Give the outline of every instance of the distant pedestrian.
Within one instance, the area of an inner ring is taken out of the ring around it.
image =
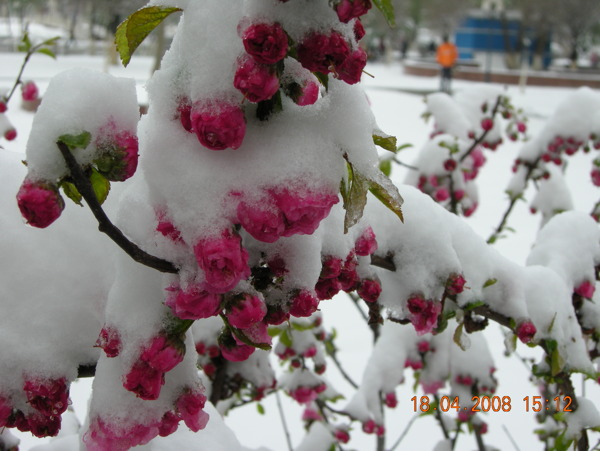
[[[441,91],[448,93],[452,90],[450,88],[452,76],[452,70],[458,58],[458,53],[457,48],[453,43],[449,42],[449,38],[446,34],[443,38],[443,43],[437,47],[436,57],[437,61],[441,66]]]

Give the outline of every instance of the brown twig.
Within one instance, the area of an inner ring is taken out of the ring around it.
[[[81,168],[67,145],[59,141],[57,145],[63,157],[70,172],[71,178],[78,191],[85,200],[98,222],[98,229],[107,235],[135,261],[149,267],[165,273],[178,273],[178,269],[170,262],[148,254],[127,238],[120,229],[115,226],[110,220],[102,208],[98,200],[88,179]]]

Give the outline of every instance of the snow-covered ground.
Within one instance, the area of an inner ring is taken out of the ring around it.
[[[425,106],[421,92],[437,90],[439,82],[438,78],[422,78],[403,75],[400,64],[372,64],[366,68],[375,78],[363,77],[363,83],[381,129],[398,137],[398,143],[409,143],[414,146],[398,155],[403,162],[411,163],[433,127],[421,119]],[[523,397],[538,395],[536,387],[527,382],[528,374],[523,364],[515,358],[506,359],[503,355],[503,337],[498,327],[491,325],[486,333],[496,360],[499,385],[496,395],[512,397],[511,412],[489,412],[484,418],[490,425],[490,432],[484,437],[487,443],[504,450],[518,449],[523,450],[542,449],[533,431],[536,425],[534,413],[525,411]],[[480,207],[468,222],[479,235],[487,238],[498,223],[508,203],[504,190],[512,173],[510,169],[519,149],[519,144],[506,143],[493,154],[488,154],[488,162],[479,176]],[[342,296],[321,304],[326,325],[338,329],[340,359],[355,380],[360,380],[371,343],[371,334],[349,301]],[[64,56],[55,61],[43,55],[36,55],[26,69],[24,79],[35,79],[43,93],[51,77],[67,68],[82,67],[108,71],[114,75],[133,77],[138,83],[138,92],[141,102],[145,102],[143,83],[150,74],[151,58],[134,57],[129,68],[107,67],[102,57]],[[252,449],[264,446],[273,450],[287,449],[274,395],[263,402],[267,415],[258,415],[255,405],[235,410],[225,419],[225,423],[234,430],[241,443]],[[516,105],[523,108],[530,119],[528,126],[533,136],[561,102],[573,90],[563,88],[511,87],[506,90]],[[494,245],[501,254],[519,264],[524,264],[539,225],[540,218],[530,214],[528,204],[521,201],[508,222],[517,231]],[[598,192],[589,179],[590,156],[581,154],[571,157],[567,177],[576,210],[589,211],[598,199]],[[387,417],[388,448],[396,441],[414,415],[412,381],[410,375],[397,392],[399,406]],[[415,421],[398,449],[432,449],[442,438],[441,431],[431,415]],[[1,143],[7,151],[24,152],[27,136],[31,126],[32,115],[17,108],[19,100],[17,95],[11,105],[10,118],[20,134],[15,141]],[[19,54],[0,54],[0,89],[8,88],[18,72],[22,59]],[[299,443],[303,435],[300,422],[301,410],[298,406],[285,402],[285,413],[294,446]],[[89,379],[74,383],[71,391],[75,412],[83,420],[87,398],[91,385]],[[360,450],[373,449],[374,438],[356,430],[352,432],[352,448]],[[460,436],[456,450],[469,450],[477,448],[473,438]],[[18,434],[22,441],[21,449],[26,450],[42,442],[26,434]],[[600,402],[600,390],[587,383],[586,397]],[[396,166],[391,177],[398,183],[403,182],[407,169]],[[340,387],[346,386],[346,396],[352,392],[333,367],[328,370],[328,378],[340,378]],[[454,90],[470,89],[474,83],[456,80],[453,85]],[[520,345],[518,351],[521,356],[532,356],[531,350]],[[410,221],[410,211],[405,211],[405,217]]]

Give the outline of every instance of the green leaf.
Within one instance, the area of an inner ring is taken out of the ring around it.
[[[74,184],[70,182],[62,181],[60,185],[65,195],[70,199],[76,204],[83,207],[82,201],[82,196],[79,192]]]
[[[52,46],[56,44],[61,38],[60,36],[55,36],[55,37],[48,39],[39,44],[38,46]]]
[[[555,376],[560,373],[562,369],[564,366],[565,362],[561,355],[560,354],[558,349],[554,349],[552,352],[551,357],[551,376]]]
[[[277,327],[269,327],[268,330],[268,335],[272,338],[273,338],[281,334],[281,329]]]
[[[293,330],[300,331],[305,331],[314,329],[315,325],[311,323],[307,324],[303,324],[295,322],[290,322],[290,324]]]
[[[394,153],[397,151],[397,138],[393,136],[384,133],[380,131],[377,131],[372,134],[373,141],[376,145]]]
[[[324,86],[326,90],[328,90],[329,78],[327,74],[324,74],[320,72],[314,72],[314,74],[322,85]]]
[[[463,335],[464,323],[460,323],[455,330],[454,334],[453,335],[453,339],[456,345],[457,345],[462,349],[460,350],[466,351],[468,348],[470,343],[467,337],[463,337]]]
[[[108,196],[110,189],[110,183],[108,179],[101,174],[95,169],[92,170],[90,177],[90,182],[97,198],[100,204],[103,204]]]
[[[139,10],[130,15],[127,19],[118,26],[115,36],[115,44],[124,66],[128,65],[134,52],[147,36],[170,15],[175,12],[183,11],[179,8],[174,7],[150,6]]]
[[[388,23],[391,28],[396,26],[393,6],[391,0],[373,0],[374,5],[378,8]]]
[[[265,413],[265,409],[263,405],[259,403],[257,403],[257,410],[260,415],[264,415]]]
[[[463,307],[463,310],[466,311],[470,311],[478,307],[485,305],[486,304],[482,301],[476,301],[469,303]]]
[[[486,288],[491,286],[497,283],[498,280],[494,278],[490,278],[492,279],[489,279],[484,283],[483,288]]]
[[[348,233],[349,228],[356,224],[361,219],[367,200],[367,196],[369,188],[369,181],[359,173],[354,170],[353,166],[349,162],[349,174],[350,186],[347,195],[347,200],[344,205],[346,211],[344,223],[344,233]]]
[[[84,131],[78,135],[70,135],[70,134],[59,136],[58,140],[66,145],[71,151],[77,148],[84,149],[88,146],[91,141],[91,135],[88,131]]]
[[[290,348],[294,345],[293,344],[288,328],[281,333],[280,338],[280,342],[287,347]]]
[[[557,313],[555,313],[550,324],[548,328],[548,333],[551,333],[554,326],[557,315]]]
[[[50,50],[49,48],[44,47],[37,50],[37,53],[40,53],[48,56],[54,59],[56,59],[56,57],[55,53]]]
[[[32,46],[32,44],[30,40],[28,32],[25,32],[18,46],[18,50],[21,52],[25,52],[26,53],[30,51]]]
[[[397,153],[408,148],[412,148],[414,144],[406,143],[397,147],[396,152]]]
[[[380,161],[379,167],[382,172],[388,177],[391,175],[392,168],[392,164],[391,160],[387,159],[385,160]]]
[[[376,181],[371,180],[370,189],[371,193],[389,209],[398,216],[401,222],[404,222],[403,214],[401,207],[404,202],[396,186],[385,176],[385,186]]]

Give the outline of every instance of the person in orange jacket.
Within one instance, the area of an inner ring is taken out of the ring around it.
[[[449,42],[449,38],[446,34],[443,38],[443,43],[437,47],[436,57],[437,61],[441,66],[441,91],[448,93],[450,93],[450,87],[452,76],[452,69],[458,58],[458,53],[457,48],[453,43]]]

